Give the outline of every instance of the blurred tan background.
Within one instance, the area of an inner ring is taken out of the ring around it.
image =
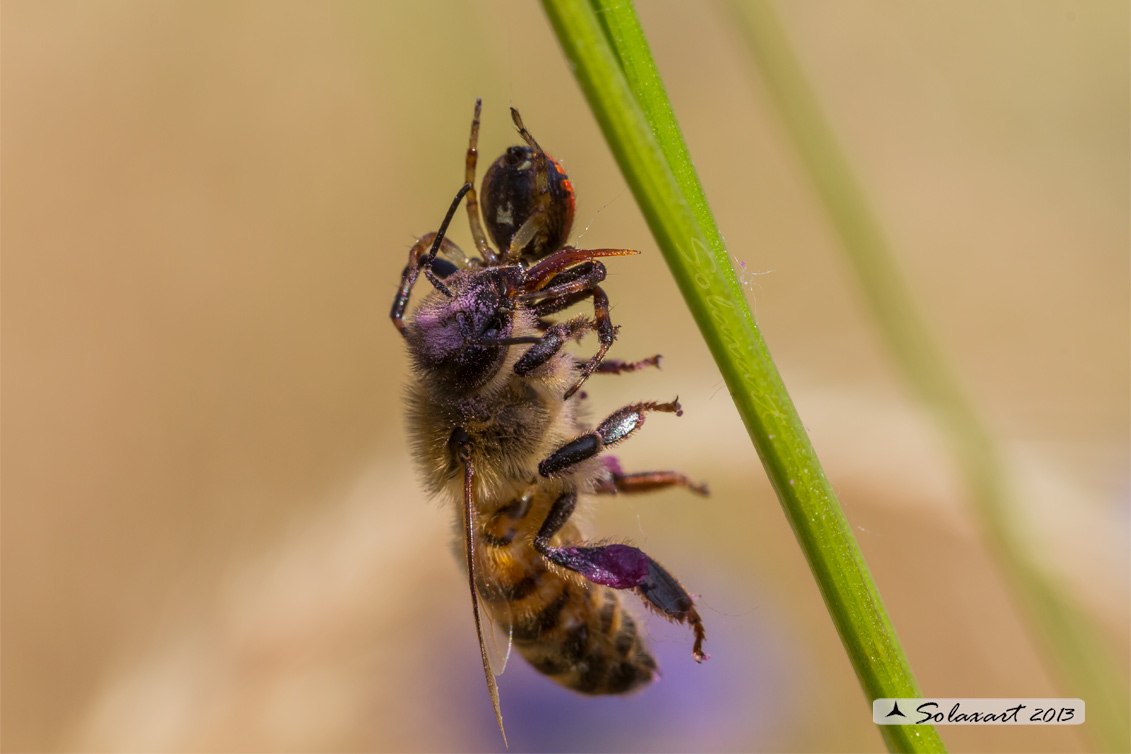
[[[387,312],[412,239],[436,227],[459,184],[473,98],[484,97],[483,164],[516,141],[506,109],[516,105],[540,142],[566,165],[579,196],[576,244],[642,248],[643,256],[608,264],[620,359],[664,353],[664,370],[592,381],[595,413],[638,399],[681,397],[684,417],[656,417],[619,455],[633,468],[678,468],[712,485],[706,502],[679,492],[606,502],[591,516],[596,533],[639,542],[701,596],[713,661],[694,666],[687,632],[649,620],[665,680],[632,699],[580,699],[541,679],[516,659],[499,683],[512,751],[877,751],[883,747],[807,568],[719,378],[536,3],[13,2],[2,4],[2,747],[9,751],[501,750],[480,671],[466,587],[449,552],[449,513],[423,498],[404,444],[400,395],[408,370]],[[1015,473],[1025,533],[1049,572],[1089,612],[1126,676],[1129,640],[1129,11],[1126,3],[802,3],[786,4],[782,16],[901,254],[902,267],[964,383],[1001,438]],[[719,224],[742,271],[760,323],[858,537],[925,693],[938,696],[1069,696],[1040,653],[981,538],[956,471],[930,420],[899,381],[861,306],[836,242],[728,18],[713,6],[649,1],[638,9]],[[1084,751],[1092,747],[1086,728],[948,728],[942,732],[953,751]],[[461,218],[452,237],[468,249],[469,233]]]

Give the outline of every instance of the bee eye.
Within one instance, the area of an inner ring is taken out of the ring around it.
[[[445,279],[459,269],[455,264],[447,260],[438,257],[433,259],[430,266],[433,273],[441,279]]]
[[[498,338],[507,325],[507,321],[502,315],[497,313],[487,322],[481,334],[481,338],[489,340]]]

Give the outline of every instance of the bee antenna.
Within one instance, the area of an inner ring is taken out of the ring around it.
[[[435,288],[449,298],[455,297],[432,271],[431,266],[436,257],[448,227],[454,216],[462,199],[474,186],[469,182],[463,185],[457,193],[436,235],[429,253],[422,264],[425,275]]]

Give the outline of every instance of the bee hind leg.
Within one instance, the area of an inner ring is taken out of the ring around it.
[[[693,655],[698,663],[710,658],[702,649],[705,638],[705,631],[691,596],[675,577],[644,552],[632,546],[619,544],[592,547],[574,546],[556,547],[551,544],[551,540],[573,513],[577,499],[577,491],[566,491],[557,498],[534,540],[534,548],[552,563],[575,572],[592,582],[616,589],[631,589],[640,595],[648,606],[664,617],[690,626],[694,636]]]

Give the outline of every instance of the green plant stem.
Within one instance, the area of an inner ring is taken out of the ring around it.
[[[631,3],[624,0],[543,0],[544,6],[580,84],[710,350],[715,359],[813,573],[828,610],[868,700],[883,697],[917,697],[920,693],[860,552],[752,316],[705,199]],[[930,726],[881,726],[885,742],[891,751],[945,751],[937,732]]]
[[[729,2],[728,6],[765,82],[839,236],[878,327],[906,379],[934,411],[962,469],[991,546],[1038,630],[1048,657],[1053,659],[1072,694],[1086,700],[1088,725],[1105,751],[1131,750],[1128,689],[1115,670],[1118,663],[1104,652],[1103,643],[1075,605],[1045,576],[1016,533],[1011,518],[1016,509],[999,448],[948,367],[898,271],[894,253],[791,48],[771,2]]]

